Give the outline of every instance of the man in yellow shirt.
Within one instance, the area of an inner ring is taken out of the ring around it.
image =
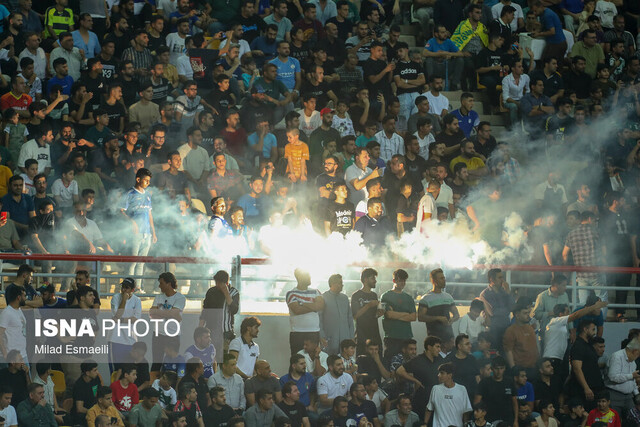
[[[469,176],[468,185],[477,185],[479,179],[488,174],[489,171],[484,162],[475,151],[473,142],[466,140],[461,145],[461,154],[450,161],[450,168],[452,173],[456,164],[461,162],[466,164]]]
[[[120,413],[114,406],[112,400],[112,392],[110,388],[106,386],[99,386],[97,393],[97,403],[89,409],[86,416],[87,426],[90,427],[95,427],[96,418],[100,415],[104,415],[112,419],[117,419],[116,425],[119,427],[125,427]]]

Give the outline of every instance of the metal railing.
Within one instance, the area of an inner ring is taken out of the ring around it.
[[[268,283],[295,283],[291,271],[281,272],[275,277],[272,272],[268,275],[248,274],[245,269],[271,265],[269,258],[244,258],[236,256],[226,262],[212,258],[180,257],[147,257],[111,255],[85,255],[2,253],[0,257],[0,281],[7,277],[6,262],[10,261],[15,264],[26,263],[33,265],[37,261],[66,261],[92,265],[93,278],[97,287],[109,280],[120,280],[125,277],[153,281],[157,279],[159,271],[170,271],[172,265],[201,266],[185,273],[176,273],[177,281],[211,282],[213,274],[219,269],[224,269],[230,272],[232,284],[240,291],[247,285],[255,282]],[[510,265],[495,265],[479,264],[473,266],[472,270],[444,268],[447,275],[458,272],[474,274],[477,281],[462,280],[464,281],[447,280],[448,288],[465,290],[477,288],[479,293],[486,285],[486,274],[479,274],[491,268],[501,268],[512,289],[518,292],[526,292],[530,289],[539,291],[548,288],[548,283],[512,283],[513,273],[561,273],[569,276],[568,290],[573,308],[578,305],[578,292],[581,288],[576,283],[575,276],[577,272],[607,274],[640,274],[640,268],[595,266],[591,267],[564,266]],[[410,277],[424,279],[408,281],[406,286],[426,293],[430,285],[426,285],[429,271],[439,266],[425,266],[404,262],[386,262],[373,265],[357,264],[344,267],[345,271],[351,270],[351,276],[343,273],[345,285],[359,285],[359,270],[365,267],[372,266],[379,270],[403,268],[410,272]],[[103,270],[104,265],[115,266],[123,263],[145,263],[154,274],[145,274],[141,276],[129,275],[126,269],[112,269],[107,275]],[[263,298],[256,298],[256,295],[245,295],[241,294],[242,298],[250,298],[253,302],[284,301],[284,295],[273,293]],[[63,273],[52,273],[38,272],[33,275],[37,280],[45,277],[68,279],[75,277],[75,272]],[[611,286],[606,285],[589,287],[590,290],[622,291],[633,291],[639,288],[632,286]],[[640,300],[633,304],[610,304],[609,308],[640,309]],[[186,295],[188,299],[202,299],[204,293],[190,293]],[[466,305],[470,303],[470,299],[456,298],[456,303]],[[140,297],[155,297],[147,289]],[[314,282],[325,279],[335,272],[331,271],[325,277],[315,278]],[[115,292],[99,292],[105,296],[112,296]],[[152,266],[160,266],[159,270]]]

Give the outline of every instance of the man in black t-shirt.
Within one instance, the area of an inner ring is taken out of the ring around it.
[[[240,13],[233,22],[238,23],[242,25],[243,34],[242,39],[246,40],[249,44],[262,33],[266,30],[266,24],[263,19],[256,15],[255,4],[254,0],[241,0],[241,6]]]
[[[359,383],[353,383],[350,389],[351,400],[349,401],[348,408],[350,417],[358,420],[365,416],[375,427],[379,427],[382,426],[378,417],[376,405],[371,401],[367,399],[367,393],[363,384]]]
[[[489,44],[478,53],[475,58],[475,65],[476,71],[479,77],[479,83],[486,87],[492,105],[497,106],[499,101],[497,90],[497,85],[501,84],[501,80],[505,73],[504,66],[507,60],[503,47],[505,42],[505,37],[501,34],[493,32],[489,36]]]
[[[89,409],[97,403],[97,391],[101,383],[98,371],[98,365],[92,360],[85,360],[80,366],[81,375],[74,384],[72,393],[73,401],[72,413],[77,423],[83,425],[86,419],[86,415]]]
[[[383,94],[386,100],[390,100],[391,96],[391,83],[394,71],[396,66],[395,62],[387,64],[382,58],[383,54],[383,47],[382,43],[374,41],[371,45],[370,57],[363,64],[365,86],[369,91],[369,98],[372,103],[376,101],[378,94]]]
[[[7,367],[0,370],[0,384],[11,387],[12,394],[11,399],[11,405],[15,407],[22,401],[28,397],[27,386],[28,388],[28,380],[30,380],[28,367],[24,362],[19,350],[11,350],[6,354]]]
[[[400,366],[396,371],[396,375],[408,382],[415,384],[415,392],[412,404],[415,411],[422,421],[425,411],[433,386],[439,383],[438,378],[438,367],[445,361],[440,355],[441,345],[441,341],[438,337],[432,336],[428,336],[424,342],[424,352]]]
[[[334,92],[331,89],[328,83],[324,81],[324,76],[325,72],[323,67],[319,65],[312,66],[308,75],[308,79],[303,84],[301,90],[302,94],[310,95],[316,97],[316,110],[323,110],[331,99],[337,105],[338,99]]]
[[[409,117],[417,111],[415,101],[422,91],[426,81],[424,71],[420,63],[410,60],[409,54],[409,47],[407,43],[403,42],[398,42],[396,46],[398,59],[395,70],[393,71],[394,79],[397,89],[397,95],[401,106],[399,114],[400,128],[405,130]]]
[[[355,220],[355,209],[354,204],[347,200],[348,192],[345,181],[334,183],[333,192],[336,200],[329,201],[326,210],[326,215],[324,219],[324,229],[326,234],[329,235],[334,232],[338,232],[345,235],[354,228]]]
[[[604,383],[598,363],[599,356],[589,341],[596,336],[596,326],[592,320],[583,320],[579,325],[577,331],[577,337],[570,351],[571,368],[571,375],[567,387],[567,393],[570,398],[576,397],[582,399],[585,408],[588,412],[596,406],[595,394],[604,389]]]
[[[501,420],[510,425],[513,421],[515,417],[512,397],[516,395],[513,385],[513,382],[503,376],[506,369],[506,362],[503,357],[498,356],[492,360],[491,365],[492,376],[481,380],[475,398],[477,400],[481,399],[487,406],[487,411],[486,420],[490,422]]]
[[[300,392],[295,382],[289,381],[282,386],[282,400],[277,404],[291,421],[291,427],[300,427],[304,425],[309,425],[309,419],[307,410],[303,404],[299,402],[300,396]]]
[[[215,427],[225,427],[230,418],[236,415],[232,407],[226,404],[226,400],[225,389],[220,386],[215,386],[209,392],[211,400],[211,405],[203,413],[204,425]]]
[[[364,354],[366,349],[366,341],[370,339],[379,344],[382,342],[379,331],[378,318],[383,314],[383,310],[378,310],[378,295],[371,289],[375,289],[377,281],[377,271],[372,268],[365,268],[361,274],[361,278],[362,288],[354,293],[351,298],[351,305],[352,311],[356,324],[356,332],[357,354]]]

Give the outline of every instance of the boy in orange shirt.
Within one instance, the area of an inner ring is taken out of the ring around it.
[[[306,163],[309,159],[309,150],[308,145],[299,139],[300,131],[294,128],[287,131],[287,135],[288,143],[285,147],[284,157],[287,161],[287,166],[286,171],[288,179],[293,183],[307,181],[307,170]]]

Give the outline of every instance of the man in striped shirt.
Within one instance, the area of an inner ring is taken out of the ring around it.
[[[297,269],[293,272],[297,282],[297,287],[286,293],[286,301],[289,309],[291,330],[290,335],[290,346],[292,355],[303,349],[305,339],[309,339],[319,343],[320,339],[320,321],[319,312],[324,309],[324,300],[320,293],[317,289],[309,289],[311,282],[309,273],[301,269]]]
[[[207,291],[206,295],[203,302],[203,308],[200,319],[200,326],[205,326],[216,336],[222,325],[222,334],[224,338],[224,353],[227,353],[230,341],[235,338],[234,329],[234,317],[239,309],[239,291],[230,285],[229,280],[229,274],[223,270],[219,270],[213,277],[215,285]]]

